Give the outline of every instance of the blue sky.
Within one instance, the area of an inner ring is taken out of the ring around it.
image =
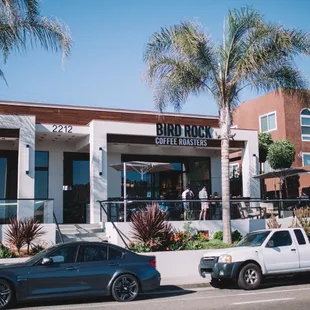
[[[61,54],[54,54],[37,48],[30,50],[25,54],[12,54],[7,63],[1,67],[6,76],[9,86],[0,81],[0,99],[24,101],[78,105],[86,105],[115,108],[138,109],[153,110],[152,90],[143,82],[142,76],[145,66],[142,59],[145,44],[153,33],[162,26],[169,26],[185,19],[198,19],[215,40],[220,41],[224,18],[229,8],[237,8],[247,4],[251,4],[265,15],[266,19],[283,24],[288,27],[298,27],[310,32],[309,14],[310,10],[310,0],[262,0],[258,1],[226,0],[194,0],[188,1],[176,0],[42,0],[42,14],[60,17],[69,26],[75,43],[70,57],[62,67]],[[218,114],[215,102],[207,95],[202,95],[198,97],[190,97],[183,109],[184,113]],[[306,75],[310,80],[310,58],[308,59],[298,59],[297,62]],[[253,98],[258,95],[247,91],[243,95],[242,100]]]

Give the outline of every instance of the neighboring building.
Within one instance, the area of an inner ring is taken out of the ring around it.
[[[310,167],[310,109],[306,107],[306,103],[302,102],[279,91],[278,94],[274,92],[250,101],[243,102],[234,112],[233,119],[235,128],[244,129],[253,129],[262,132],[267,132],[271,133],[273,140],[290,140],[295,146],[296,156],[292,167]],[[310,175],[300,175],[300,189],[310,194]],[[266,180],[267,191],[272,195],[275,189],[279,190],[279,181],[275,179],[273,180]],[[267,161],[263,166],[263,172],[267,172],[271,169]]]
[[[221,195],[221,155],[220,150],[221,142],[215,133],[218,129],[218,117],[213,116],[191,115],[110,109],[95,107],[70,106],[17,102],[0,102],[0,193],[1,205],[11,205],[20,219],[34,215],[33,201],[27,199],[43,200],[47,198],[54,199],[53,208],[59,223],[98,223],[106,219],[100,217],[100,208],[97,201],[115,197],[122,197],[123,174],[113,169],[110,164],[133,160],[172,163],[173,171],[160,172],[147,176],[142,182],[138,173],[128,172],[125,180],[129,197],[149,198],[158,199],[162,194],[168,199],[179,199],[183,188],[189,183],[196,193],[206,183],[209,193],[217,192]],[[258,153],[257,131],[233,129],[235,136],[230,145],[230,152],[241,152],[242,158],[243,196],[258,197],[259,190],[252,178],[255,164],[252,159],[253,155]]]

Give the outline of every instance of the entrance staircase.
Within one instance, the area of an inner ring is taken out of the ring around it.
[[[103,241],[107,242],[108,240],[104,231],[104,227],[102,229],[100,224],[60,224],[59,226],[64,242],[81,241],[103,242]],[[56,243],[61,243],[61,240],[58,232],[56,232]]]

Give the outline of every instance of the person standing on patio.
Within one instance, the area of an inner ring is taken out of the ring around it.
[[[187,220],[187,213],[188,213],[190,208],[190,204],[189,200],[195,199],[194,198],[194,194],[191,190],[189,184],[183,192],[182,195],[183,204],[184,212],[184,220]]]
[[[206,200],[208,199],[208,194],[206,188],[206,186],[204,186],[199,193],[199,199],[201,199],[201,210],[199,218],[201,221],[203,216],[203,220],[206,220],[207,212],[208,207],[209,209],[209,204]]]

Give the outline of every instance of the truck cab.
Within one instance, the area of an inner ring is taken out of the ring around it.
[[[254,289],[260,286],[262,281],[265,276],[293,274],[303,272],[310,272],[310,246],[308,238],[304,230],[300,228],[284,228],[282,229],[271,229],[255,231],[248,234],[240,241],[236,247],[223,249],[206,251],[201,259],[199,266],[199,273],[203,278],[209,273],[213,281],[220,282],[226,279],[232,279],[236,280],[240,288],[247,289]]]

